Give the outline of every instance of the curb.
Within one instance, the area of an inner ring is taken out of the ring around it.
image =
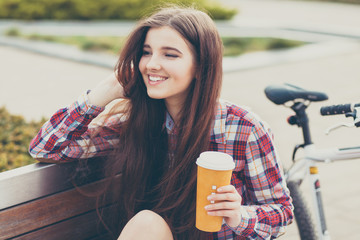
[[[333,41],[314,43],[307,44],[302,46],[290,49],[284,50],[268,51],[249,53],[242,55],[238,57],[225,57],[223,60],[223,64],[224,72],[226,73],[266,67],[275,65],[299,62],[300,61],[305,61],[327,57],[339,55],[347,54],[351,53],[355,51],[360,51],[360,45],[359,41],[349,40],[335,40]]]
[[[275,65],[303,61],[325,57],[350,53],[355,51],[360,50],[360,45],[358,41],[350,40],[333,40],[333,41],[313,43],[291,49],[285,50],[268,51],[249,53],[241,55],[237,57],[224,57],[223,62],[223,71],[226,73],[246,70],[265,67]],[[26,40],[10,37],[0,36],[0,45],[12,47],[52,57],[54,57],[86,64],[90,64],[106,68],[113,69],[117,61],[117,57],[112,55],[100,53],[94,53],[83,51],[74,46],[62,44],[40,41]]]
[[[8,37],[0,36],[0,45],[12,47],[28,51],[35,53],[44,55],[63,59],[82,63],[94,65],[107,68],[114,68],[117,58],[111,55],[99,53],[94,53],[83,51],[74,46],[67,45],[42,41],[25,40],[14,37]]]

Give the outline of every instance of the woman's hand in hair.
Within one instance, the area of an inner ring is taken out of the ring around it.
[[[240,225],[241,219],[241,208],[242,208],[241,204],[242,198],[233,185],[226,185],[228,186],[219,187],[216,194],[211,195],[207,196],[209,201],[214,201],[216,202],[205,207],[209,215],[214,216],[220,216],[224,217],[224,219],[228,226],[235,228]]]
[[[114,72],[113,74],[112,74],[108,77],[100,82],[96,87],[92,89],[88,95],[89,100],[90,104],[97,106],[105,107],[106,105],[116,99],[123,98],[123,88],[120,84]]]

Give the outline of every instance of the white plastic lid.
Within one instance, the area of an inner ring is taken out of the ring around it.
[[[225,153],[213,151],[207,151],[202,153],[201,153],[199,157],[196,162],[197,165],[207,169],[224,171],[229,170],[231,170],[235,168],[235,164],[232,157],[229,155]]]

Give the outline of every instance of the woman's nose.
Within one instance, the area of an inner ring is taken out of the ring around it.
[[[157,56],[152,55],[147,64],[146,65],[147,69],[152,70],[160,70],[161,68],[160,62],[159,61],[157,57]]]

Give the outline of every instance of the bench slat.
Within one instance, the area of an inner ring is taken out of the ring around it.
[[[102,237],[98,239],[106,240],[111,239],[103,226],[100,222],[100,220],[95,210],[81,215],[62,222],[60,222],[21,236],[13,238],[13,240],[44,240],[42,239],[51,240],[78,239],[76,240],[98,238],[98,235]],[[109,211],[112,207],[108,207],[103,211]]]
[[[0,193],[1,197],[0,206],[0,210],[26,202],[62,191],[74,187],[72,182],[79,164],[78,162],[70,162],[72,163],[53,164],[37,163],[0,173]],[[87,165],[90,176],[88,176],[88,182],[97,180],[103,177],[102,172],[103,166],[106,162],[101,158],[89,159]],[[86,181],[83,182],[85,185]]]
[[[0,214],[1,237],[7,238],[20,235],[34,230],[63,220],[95,209],[96,205],[96,197],[88,197],[79,193],[77,189],[72,189],[30,202],[23,204],[1,211]],[[82,187],[80,188],[92,189],[96,189],[102,186],[104,181],[101,180]],[[115,181],[120,181],[120,176],[118,176]]]

